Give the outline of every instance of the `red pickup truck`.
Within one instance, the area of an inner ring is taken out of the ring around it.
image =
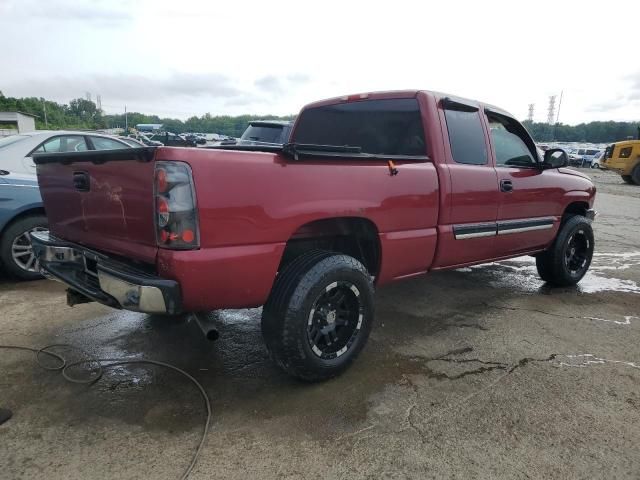
[[[374,320],[373,288],[435,270],[449,269],[523,255],[534,255],[541,278],[554,285],[576,284],[589,269],[594,247],[592,228],[595,187],[587,177],[566,167],[567,155],[561,150],[549,150],[541,159],[529,134],[518,121],[501,109],[478,102],[427,91],[397,91],[346,96],[306,105],[298,116],[288,144],[280,146],[235,146],[217,150],[167,147],[40,155],[34,158],[51,232],[33,234],[33,245],[43,273],[67,284],[69,304],[94,300],[113,307],[151,313],[174,314],[262,306],[262,331],[268,350],[276,362],[290,374],[306,380],[326,379],[345,369],[364,346]]]

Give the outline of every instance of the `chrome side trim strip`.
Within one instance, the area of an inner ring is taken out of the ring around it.
[[[475,238],[486,237],[495,236],[496,234],[495,230],[491,231],[481,232],[470,233],[454,234],[456,240],[457,239],[466,239]]]
[[[544,225],[538,225],[527,227],[523,227],[507,229],[498,230],[498,235],[503,235],[530,231],[541,230],[551,229],[553,226],[553,224],[546,224]]]

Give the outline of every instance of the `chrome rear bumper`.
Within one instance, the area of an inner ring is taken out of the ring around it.
[[[106,255],[54,237],[47,232],[35,232],[31,234],[34,253],[39,262],[41,271],[45,277],[60,281],[82,295],[90,299],[112,307],[148,313],[181,314],[181,298],[179,285],[177,281],[163,279],[116,260]]]

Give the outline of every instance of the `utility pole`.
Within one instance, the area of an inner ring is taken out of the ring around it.
[[[43,98],[43,109],[45,124],[45,126],[48,130],[48,124],[46,108],[46,102]]]
[[[533,104],[529,104],[528,109],[528,115],[527,119],[531,122],[533,122],[533,120],[535,104],[531,103]]]
[[[555,107],[556,95],[553,95],[549,97],[548,115],[547,120],[547,124],[551,125],[554,123],[555,111]]]
[[[128,124],[127,111],[126,104],[124,108],[125,114],[125,134],[128,133]]]

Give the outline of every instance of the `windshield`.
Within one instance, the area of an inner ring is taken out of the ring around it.
[[[29,138],[31,137],[28,135],[13,135],[11,136],[5,137],[0,139],[0,149],[19,142]]]
[[[283,128],[282,126],[272,125],[274,126],[266,125],[250,125],[242,135],[241,140],[246,141],[255,141],[278,144],[282,142],[281,136]]]

